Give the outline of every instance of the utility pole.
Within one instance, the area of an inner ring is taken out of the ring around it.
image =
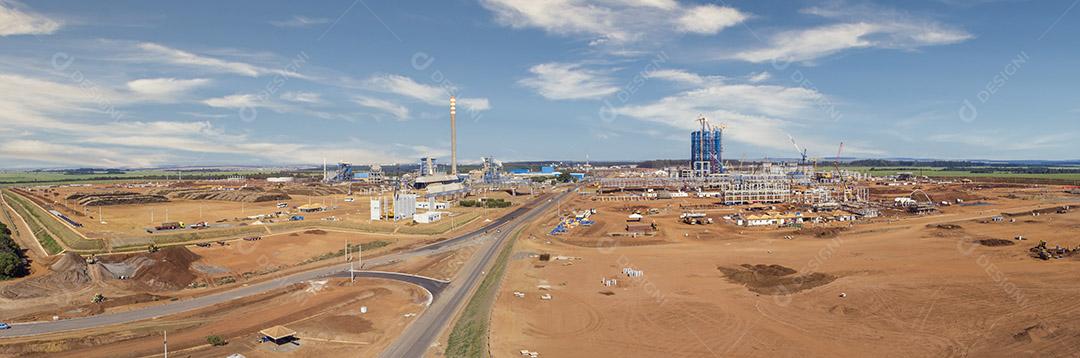
[[[164,358],[168,358],[167,338],[167,331],[163,331],[164,336],[163,340],[164,352]]]

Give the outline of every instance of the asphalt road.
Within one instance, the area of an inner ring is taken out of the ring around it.
[[[385,279],[399,281],[413,284],[427,290],[433,299],[437,297],[445,289],[449,282],[421,276],[401,273],[380,271],[354,271],[355,278],[372,278]],[[343,278],[349,278],[351,274],[347,271],[337,273],[332,277]]]
[[[95,328],[111,325],[147,320],[190,311],[286,287],[293,284],[322,278],[338,274],[349,269],[348,264],[340,264],[301,272],[221,292],[189,299],[171,302],[157,306],[122,312],[62,320],[21,323],[12,323],[12,328],[0,331],[0,338],[21,337]],[[408,251],[364,260],[364,266],[370,267],[388,264],[412,257],[444,252],[473,239],[481,237],[498,227],[529,212],[528,207],[522,207],[487,224],[479,229],[461,236]],[[414,278],[404,281],[418,284],[425,288],[425,283],[416,283]],[[401,279],[402,275],[381,277],[392,279]],[[546,196],[529,205],[546,200]],[[440,293],[444,288],[438,288]],[[435,295],[436,291],[429,290]]]
[[[559,200],[571,193],[567,192],[553,197],[545,197],[551,199],[535,207],[522,217],[497,229],[494,234],[495,240],[486,243],[460,271],[443,293],[439,295],[427,309],[382,353],[380,357],[403,358],[423,357],[442,332],[452,321],[457,312],[467,303],[472,293],[484,277],[486,268],[490,266],[509,239],[513,231],[523,224],[530,222],[553,206]]]

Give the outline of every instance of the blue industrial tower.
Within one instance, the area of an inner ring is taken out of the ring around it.
[[[704,115],[698,119],[702,130],[691,132],[691,158],[690,162],[692,170],[695,176],[706,176],[710,174],[723,173],[724,171],[722,160],[722,138],[723,126],[711,127]]]

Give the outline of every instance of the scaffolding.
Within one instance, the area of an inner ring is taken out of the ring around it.
[[[784,175],[764,174],[757,175],[734,175],[724,188],[722,187],[724,205],[735,205],[768,203],[777,204],[787,202],[791,196],[791,186],[788,178]]]

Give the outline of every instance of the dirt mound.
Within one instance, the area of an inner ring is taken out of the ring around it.
[[[928,228],[933,228],[945,230],[957,230],[962,229],[962,226],[954,224],[939,224],[935,225],[931,224],[932,225],[927,225]]]
[[[213,200],[243,202],[257,202],[289,200],[291,198],[288,194],[280,192],[269,192],[257,187],[244,187],[242,188],[167,188],[154,190],[151,194],[164,196],[170,198],[176,198],[190,200]]]
[[[319,235],[323,235],[327,234],[327,232],[323,230],[317,229],[312,229],[314,230],[308,230],[303,232],[306,234]]]
[[[1053,327],[1048,327],[1042,323],[1038,323],[1028,327],[1013,335],[1013,339],[1022,343],[1032,343],[1054,338],[1054,337],[1058,336],[1058,330]]]
[[[145,290],[158,291],[178,290],[187,287],[198,277],[191,265],[201,257],[184,247],[170,247],[151,253],[146,253],[111,256],[100,260],[99,266],[104,269],[114,278],[124,276],[133,281],[133,285]]]
[[[50,271],[59,272],[80,269],[85,269],[87,264],[86,260],[81,256],[77,254],[69,252],[61,256],[60,259],[55,262],[50,266]]]
[[[288,187],[282,190],[282,193],[292,195],[319,196],[323,196],[335,194],[344,194],[348,193],[348,189],[344,187],[329,186],[318,184],[311,185]]]
[[[650,208],[648,206],[638,205],[629,205],[621,207],[620,207],[616,210],[623,212],[633,213],[637,212],[644,213]]]
[[[29,279],[0,289],[0,296],[11,299],[19,299],[43,297],[60,292],[76,291],[89,285],[92,280],[88,270],[86,260],[74,253],[66,253],[50,266],[51,272],[45,275]]]
[[[984,246],[998,247],[1001,246],[1011,246],[1016,244],[1012,241],[1003,239],[981,239],[974,242]]]
[[[788,295],[828,284],[834,281],[837,277],[829,274],[816,272],[805,275],[797,276],[797,270],[778,265],[756,265],[744,264],[737,268],[723,267],[717,267],[730,282],[738,283],[747,287],[752,292],[769,295]]]
[[[79,205],[88,206],[100,206],[149,203],[164,202],[170,201],[165,196],[159,195],[146,195],[134,192],[107,192],[105,193],[76,193],[68,196],[67,199],[76,201]]]
[[[798,235],[812,236],[816,238],[822,238],[824,239],[837,237],[841,233],[849,229],[845,227],[817,227],[813,228],[801,228],[794,232]]]

